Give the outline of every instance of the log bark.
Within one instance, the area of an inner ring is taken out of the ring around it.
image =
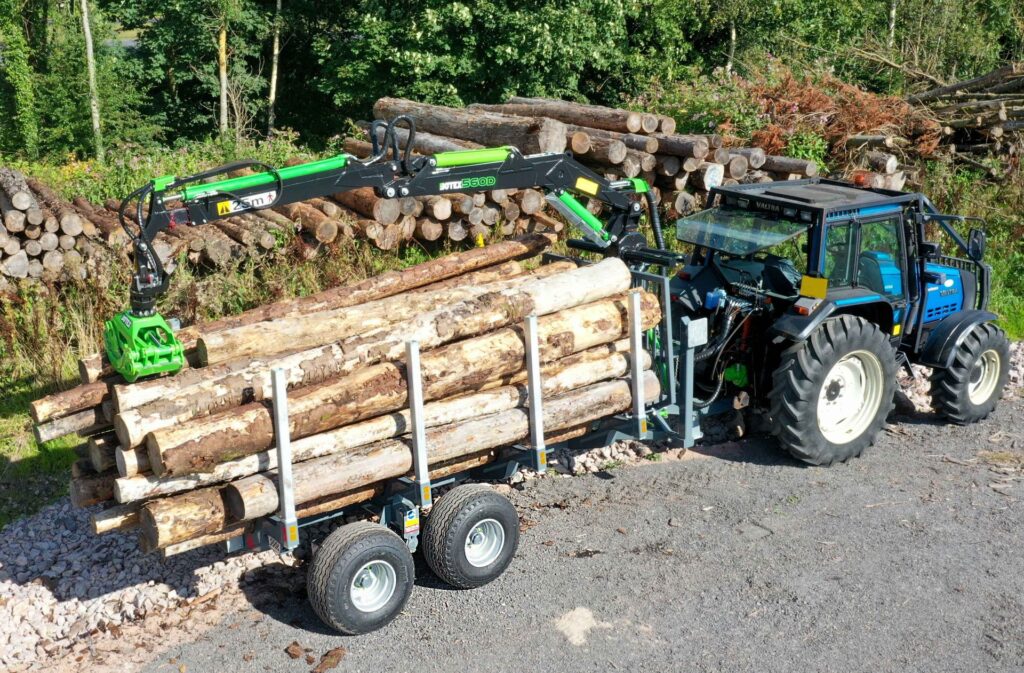
[[[63,233],[72,236],[79,236],[83,231],[83,221],[71,205],[56,195],[49,187],[37,180],[29,179],[28,184],[40,198],[57,219]]]
[[[593,138],[590,151],[585,156],[586,161],[594,161],[602,164],[613,165],[621,164],[626,157],[628,149],[622,141],[607,138]]]
[[[512,97],[507,104],[490,106],[470,106],[474,108],[527,116],[546,117],[575,125],[621,132],[636,133],[641,131],[643,122],[641,113],[619,109],[575,103],[553,99],[518,97]]]
[[[148,453],[143,447],[126,449],[118,446],[115,452],[115,461],[118,473],[123,478],[128,478],[150,472],[151,470],[148,457]]]
[[[99,472],[104,472],[116,468],[115,452],[118,446],[116,436],[111,432],[90,437],[87,443],[90,462],[94,471]]]
[[[546,118],[526,118],[465,109],[454,109],[420,103],[402,99],[382,98],[375,103],[373,111],[378,118],[389,118],[402,114],[408,114],[416,120],[417,128],[432,133],[463,138],[489,146],[513,145],[526,154],[541,152],[564,152],[566,145],[566,129],[564,123]]]
[[[669,177],[673,177],[680,171],[681,165],[680,158],[670,155],[656,155],[656,173],[661,176]]]
[[[474,149],[484,147],[481,144],[457,137],[448,137],[422,131],[418,125],[412,150],[426,155],[452,151],[459,151],[467,149]],[[403,151],[408,141],[408,129],[401,127],[396,127],[395,137],[399,140],[399,146]],[[382,144],[385,131],[382,127],[377,130],[378,142]],[[369,138],[369,128],[367,125],[364,129],[367,138]]]
[[[110,398],[109,391],[109,386],[124,381],[117,377],[88,384],[82,385],[35,400],[30,405],[30,415],[34,423],[39,424],[99,405],[105,400]]]
[[[260,404],[250,404],[230,411],[154,432],[147,443],[153,471],[202,471],[219,462],[269,449],[272,442],[272,424],[268,409]],[[402,408],[407,402],[402,367],[393,363],[382,363],[354,370],[347,376],[303,389],[290,400],[292,435],[296,439]],[[518,328],[507,328],[424,353],[422,360],[425,399],[433,400],[480,388],[497,378],[514,375],[523,368],[523,345]],[[625,328],[624,299],[616,298],[576,307],[539,319],[542,357],[548,361],[622,338]],[[644,322],[655,325],[658,307],[652,295],[644,295]]]
[[[97,406],[34,426],[34,432],[37,442],[42,443],[61,437],[75,433],[86,436],[111,429],[110,424],[104,417],[100,406]]]
[[[139,519],[138,515],[139,505],[135,503],[130,504],[114,505],[91,515],[91,525],[93,533],[98,535],[114,531],[128,530],[137,526]]]
[[[546,278],[529,278],[519,286],[482,294],[448,306],[320,347],[284,355],[232,361],[219,370],[220,377],[203,377],[195,384],[182,389],[171,383],[178,392],[165,389],[159,399],[144,406],[121,412],[115,420],[118,436],[124,447],[139,446],[148,433],[167,428],[170,434],[175,424],[228,407],[266,398],[269,393],[270,366],[285,368],[291,386],[308,385],[346,374],[366,365],[403,357],[406,340],[417,339],[424,350],[512,324],[531,312],[543,316],[604,298],[628,288],[629,271],[618,259],[609,259],[585,268],[579,268]],[[151,457],[154,468],[162,462]],[[130,386],[118,387],[116,394]]]
[[[319,210],[305,203],[294,203],[278,206],[277,210],[291,219],[299,223],[302,229],[312,235],[318,242],[326,244],[332,242],[337,238],[338,230],[337,223]]]
[[[118,479],[115,485],[115,498],[120,502],[128,502],[176,493],[224,482],[276,468],[276,451],[271,450],[219,463],[208,471],[178,476],[159,477],[138,472],[136,476]],[[628,340],[624,340],[593,348],[552,362],[542,367],[542,389],[546,397],[604,380],[624,375],[629,371]],[[410,432],[411,424],[408,409],[401,410],[294,441],[292,448],[293,462],[301,462]],[[436,427],[510,409],[527,403],[527,389],[521,384],[527,374],[522,370],[500,382],[510,384],[445,399],[425,404],[423,421],[426,427]],[[651,359],[645,353],[644,362],[647,367]]]
[[[594,138],[602,138],[621,141],[627,148],[647,152],[652,154],[658,152],[658,140],[652,136],[648,136],[631,133],[624,133],[569,124],[567,128],[572,132],[586,133],[590,138],[592,142]]]
[[[296,502],[305,502],[331,493],[342,492],[378,481],[405,475],[412,467],[411,445],[407,439],[385,441],[322,458],[296,464],[293,468]],[[529,418],[525,408],[513,409],[430,430],[427,434],[428,460],[432,465],[480,451],[512,444],[529,436]],[[623,379],[595,384],[547,399],[543,408],[544,425],[547,430],[556,431],[605,417],[628,409],[631,402],[629,383]],[[277,492],[274,474],[259,474],[233,482],[224,488],[224,499],[232,519],[245,521],[272,513],[278,509]],[[657,377],[649,370],[643,377],[644,401],[653,401],[661,393]]]
[[[72,479],[70,486],[70,499],[74,507],[79,508],[86,507],[111,500],[113,496],[114,483],[117,475],[113,469],[103,473],[93,473]]]
[[[691,180],[697,188],[706,191],[721,184],[724,177],[724,166],[716,163],[703,162],[694,173],[691,174]]]
[[[899,164],[897,157],[895,155],[884,152],[876,151],[869,151],[864,153],[864,158],[868,165],[871,169],[885,175],[889,175],[895,173]]]

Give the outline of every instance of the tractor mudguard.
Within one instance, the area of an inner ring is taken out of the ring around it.
[[[776,320],[771,330],[774,336],[783,338],[792,342],[804,342],[818,326],[836,312],[837,306],[831,301],[826,300],[810,315],[806,316],[795,313],[787,313]]]
[[[970,331],[977,325],[996,320],[999,316],[989,311],[974,309],[968,309],[953,313],[941,320],[937,326],[932,329],[925,344],[916,360],[919,364],[943,369],[948,368],[956,352]]]
[[[806,316],[791,312],[780,317],[772,327],[772,334],[777,338],[785,339],[795,343],[805,341],[817,327],[826,320],[836,315],[849,314],[860,316],[879,326],[885,332],[891,330],[893,310],[892,305],[876,297],[851,296],[824,300],[810,315]]]

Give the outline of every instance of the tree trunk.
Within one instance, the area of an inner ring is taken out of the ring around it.
[[[864,154],[866,162],[871,169],[886,175],[895,173],[899,164],[897,157],[895,155],[878,151],[869,151]]]
[[[25,211],[39,207],[23,175],[14,169],[6,168],[0,168],[0,185],[14,209]]]
[[[417,129],[412,150],[425,155],[451,151],[459,151],[467,149],[474,149],[484,147],[480,144],[459,138],[442,136],[421,131],[417,125]],[[394,127],[395,137],[398,141],[399,148],[403,151],[408,141],[408,129],[401,127]],[[378,128],[377,133],[379,146],[383,143],[385,132],[384,128]],[[370,127],[365,125],[364,130],[367,138],[370,138]]]
[[[762,167],[767,171],[779,173],[788,173],[808,177],[815,177],[818,173],[818,169],[817,165],[814,161],[794,158],[768,155]]]
[[[46,185],[37,180],[29,179],[27,182],[58,220],[61,231],[66,235],[75,236],[82,234],[84,225],[82,219],[75,211],[73,206],[59,197]]]
[[[728,75],[732,75],[737,39],[737,33],[735,21],[730,21],[729,26],[729,40],[728,47],[727,62],[725,66],[725,70]]]
[[[334,199],[343,205],[363,215],[385,225],[397,222],[402,215],[399,200],[395,199],[384,199],[376,196],[370,186],[332,195]]]
[[[163,496],[240,478],[276,467],[276,452],[272,450],[217,463],[209,471],[186,475],[157,477],[136,472],[137,476],[117,479],[114,496],[120,502],[129,502],[158,496]],[[629,371],[628,341],[621,341],[597,347],[555,361],[542,367],[542,386],[545,396],[555,395],[596,382],[624,375]],[[296,440],[292,446],[293,462],[299,462],[347,450],[365,444],[398,436],[409,432],[411,426],[408,408],[341,427],[331,431]],[[525,369],[493,385],[511,384],[432,402],[424,406],[424,422],[426,427],[435,427],[521,406],[527,402],[527,390],[521,383],[525,379]],[[651,361],[645,353],[644,360],[645,366]]]
[[[74,433],[86,436],[111,429],[111,424],[103,415],[100,405],[63,417],[52,420],[34,427],[34,432],[37,442],[42,443]]]
[[[607,165],[614,165],[621,164],[627,154],[628,149],[622,141],[606,138],[592,138],[590,151],[585,155],[584,160],[596,162]]]
[[[140,524],[148,546],[158,548],[221,531],[231,521],[260,516],[277,510],[275,487],[272,473],[255,475],[233,483],[223,489],[210,487],[147,502],[140,511]],[[300,505],[406,474],[412,468],[411,453],[406,440],[388,440],[293,466],[296,501]],[[513,410],[434,429],[428,432],[427,441],[432,448],[428,457],[432,465],[491,448],[511,444],[529,434],[528,414],[522,409]],[[629,382],[609,381],[573,391],[547,401],[544,408],[545,427],[551,431],[574,426],[628,409],[631,402]],[[657,377],[648,372],[644,379],[645,399],[655,399],[659,392]]]
[[[222,138],[227,137],[228,127],[228,70],[227,61],[228,57],[227,46],[227,16],[221,18],[221,22],[218,33],[218,66],[220,99],[219,104],[219,130]]]
[[[147,473],[151,471],[147,452],[144,447],[126,449],[119,446],[115,452],[115,461],[119,475],[123,478],[128,478]]]
[[[543,315],[607,297],[628,287],[628,270],[618,259],[610,259],[548,278],[532,279],[519,287],[485,294],[363,334],[316,348],[287,354],[231,361],[217,371],[218,376],[190,376],[200,381],[173,394],[166,388],[159,399],[143,407],[122,411],[114,422],[121,442],[126,447],[139,446],[148,433],[226,408],[265,398],[269,393],[269,367],[281,367],[287,371],[290,386],[306,386],[346,374],[370,364],[403,357],[406,340],[418,339],[423,350],[512,324],[531,312]],[[170,388],[178,388],[172,379],[166,379]]]
[[[334,241],[337,236],[338,230],[337,223],[315,208],[307,204],[299,202],[284,205],[276,208],[282,213],[291,219],[300,223],[301,228],[313,236],[321,243],[329,243]]]
[[[151,434],[147,443],[153,472],[181,473],[205,470],[218,462],[264,450],[271,446],[273,433],[269,410],[261,404],[251,404],[219,414],[167,427]],[[354,370],[346,376],[304,389],[292,396],[289,409],[293,437],[299,438],[399,409],[406,405],[406,390],[402,366],[388,362]],[[422,359],[425,399],[432,400],[481,388],[496,378],[514,375],[523,368],[523,348],[521,336],[517,328],[507,328],[424,353]],[[542,358],[549,361],[621,338],[625,330],[624,299],[616,298],[576,307],[539,319]],[[656,324],[658,309],[653,296],[645,295],[645,323]]]
[[[100,119],[99,96],[96,77],[96,68],[89,12],[88,0],[80,0],[85,47],[90,101],[90,109],[96,157],[99,162],[104,162],[104,149]]]
[[[115,479],[117,475],[113,469],[103,473],[90,472],[89,474],[72,478],[70,486],[70,497],[73,507],[81,508],[112,500]]]
[[[740,154],[731,154],[727,152],[727,160],[725,164],[725,174],[729,177],[735,179],[739,179],[745,176],[749,167],[749,162],[747,158]]]
[[[97,535],[114,531],[126,530],[136,527],[139,521],[139,504],[134,503],[130,504],[115,505],[96,513],[91,516],[91,525],[93,533]]]
[[[432,133],[463,138],[489,146],[513,145],[525,154],[544,152],[564,152],[566,145],[566,128],[562,122],[544,118],[526,118],[466,109],[455,109],[419,103],[402,99],[382,98],[374,105],[374,114],[379,118],[389,118],[402,114],[408,114],[416,120],[417,128]]]
[[[273,26],[272,49],[271,70],[269,84],[267,133],[268,137],[274,134],[275,108],[280,49],[280,37],[282,6],[282,0],[276,0]]]
[[[73,388],[44,397],[34,401],[30,405],[30,414],[34,423],[42,423],[93,407],[97,406],[110,397],[109,392],[109,386],[124,381],[117,377]]]

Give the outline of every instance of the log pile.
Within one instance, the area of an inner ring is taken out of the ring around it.
[[[627,301],[631,273],[616,258],[581,267],[565,260],[527,270],[522,261],[539,255],[554,239],[552,235],[530,234],[481,248],[475,248],[300,299],[271,304],[230,318],[180,330],[191,366],[176,375],[127,384],[101,366],[85,365],[82,385],[36,401],[31,410],[40,442],[75,433],[85,438],[72,474],[71,497],[76,506],[105,505],[92,519],[95,532],[137,529],[143,548],[173,554],[240,534],[258,517],[276,511],[274,434],[268,405],[271,369],[281,367],[287,374],[296,495],[300,517],[368,499],[381,491],[383,481],[407,474],[412,468],[404,350],[408,338],[420,341],[429,457],[434,474],[446,474],[495,460],[501,448],[528,437],[527,390],[525,386],[523,319],[538,314],[546,431],[555,436],[630,407]],[[655,325],[661,315],[655,296],[641,293],[644,328]],[[658,380],[649,370],[644,376],[644,396],[649,402],[659,395]]]
[[[925,108],[941,124],[942,144],[950,147],[956,159],[976,165],[979,159],[990,156],[998,157],[1005,163],[1011,162],[1021,149],[1024,138],[1024,62],[1013,62],[975,78],[937,87],[909,96],[908,102]],[[982,168],[991,168],[982,164]]]

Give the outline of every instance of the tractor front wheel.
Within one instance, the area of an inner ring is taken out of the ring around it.
[[[894,352],[887,339],[877,326],[862,318],[845,315],[824,321],[805,342],[795,344],[783,352],[780,364],[773,376],[773,388],[770,395],[773,431],[783,447],[796,458],[814,465],[829,465],[858,456],[873,443],[893,407],[897,369]]]
[[[933,408],[953,423],[963,425],[976,422],[985,418],[993,411],[1007,382],[1009,374],[1009,342],[1005,333],[990,322],[974,326],[957,350],[949,367],[945,369],[935,369],[931,377],[931,396]]]

